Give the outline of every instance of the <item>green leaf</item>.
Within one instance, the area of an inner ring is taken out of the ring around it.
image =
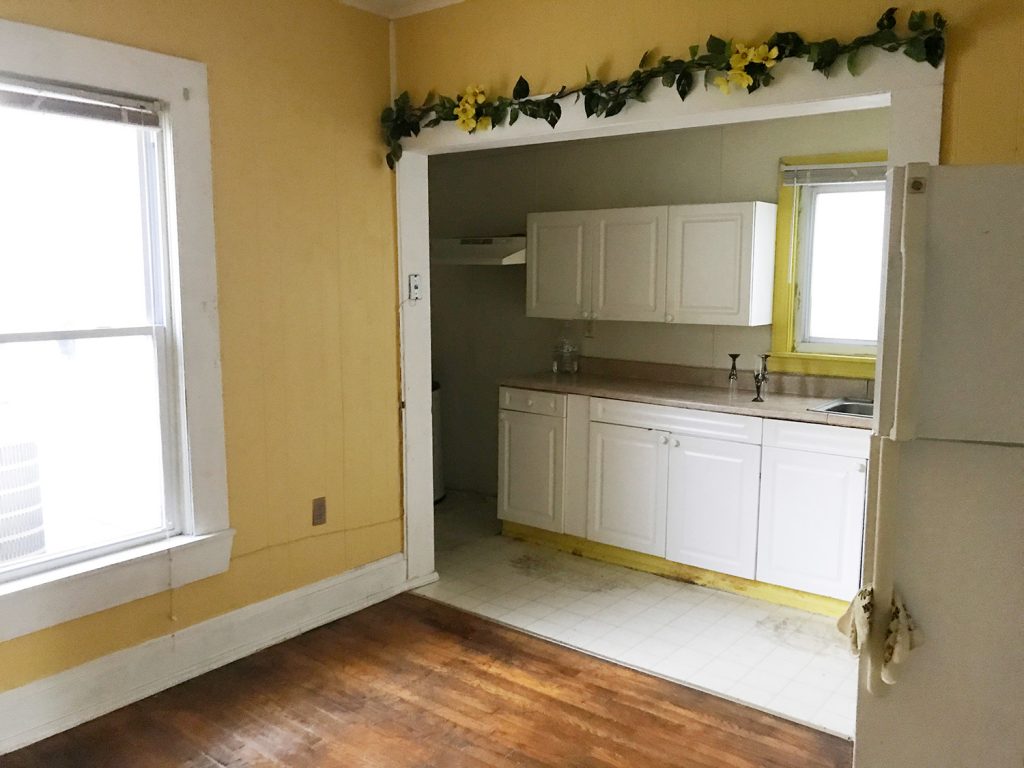
[[[661,81],[663,86],[667,87],[671,87],[675,81],[676,77],[674,73],[669,71],[662,75]]]
[[[515,124],[518,119],[520,114],[520,110],[516,107],[512,107],[510,111],[509,124],[510,126]]]
[[[890,6],[880,18],[876,24],[878,29],[883,30],[893,29],[896,25],[895,15],[897,8]]]
[[[530,93],[530,86],[524,77],[520,76],[517,81],[513,90],[513,99],[520,100],[528,97]]]
[[[908,40],[904,48],[904,54],[915,61],[922,62],[927,60],[927,53],[925,43],[925,39],[921,37],[915,37]]]
[[[940,12],[936,12],[933,17],[933,24],[934,28],[940,31],[944,30],[947,24],[945,19]]]
[[[383,125],[389,123],[394,120],[395,116],[395,111],[392,107],[388,107],[383,110],[381,114],[380,121]]]
[[[684,100],[691,91],[693,87],[693,72],[689,68],[680,72],[675,83],[676,91],[680,98],[680,100]]]
[[[544,116],[547,122],[553,129],[557,124],[562,116],[561,107],[557,102],[551,101],[549,104],[548,113]]]
[[[695,59],[699,52],[699,45],[694,44],[694,45],[689,46],[689,53],[691,59]]]
[[[386,156],[386,162],[389,168],[394,172],[396,165],[396,160],[390,152]]]
[[[638,65],[638,69],[642,69],[646,68],[649,62],[649,58],[652,52],[650,49],[644,52],[640,60]]]
[[[724,40],[713,35],[710,35],[707,41],[706,47],[709,53],[719,55],[726,54],[728,50],[728,43]]]
[[[611,117],[621,112],[626,105],[626,101],[625,98],[620,98],[612,102],[605,111],[604,117]]]
[[[767,44],[769,48],[776,47],[779,49],[779,59],[796,56],[800,56],[806,54],[806,45],[803,39],[798,33],[792,32],[785,32],[783,33],[776,33],[772,35]]]
[[[856,76],[859,74],[858,67],[858,59],[861,48],[855,48],[848,53],[846,61],[847,69],[852,76]]]
[[[923,29],[925,25],[927,16],[926,12],[922,11],[912,11],[908,20],[908,29],[915,32]]]
[[[934,67],[937,68],[943,59],[945,50],[945,42],[944,37],[940,34],[933,34],[925,38],[925,60]]]
[[[591,82],[593,78],[592,79],[591,73],[589,69],[589,66],[585,66],[586,81]]]
[[[587,92],[584,96],[584,105],[585,113],[587,118],[592,117],[597,111],[600,102],[600,98],[598,94],[594,92]]]
[[[834,37],[827,40],[811,44],[809,48],[808,58],[812,63],[812,70],[821,72],[827,77],[831,67],[835,62],[839,55],[840,51],[840,46],[838,42]]]

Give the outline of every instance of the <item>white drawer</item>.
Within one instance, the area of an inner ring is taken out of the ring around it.
[[[534,390],[529,390],[501,387],[499,391],[499,408],[504,409],[544,415],[549,415],[564,418],[566,413],[566,395],[556,393]]]
[[[693,436],[755,444],[760,444],[762,433],[762,419],[757,417],[633,402],[591,397],[590,402],[590,420],[600,422],[655,429]]]
[[[764,446],[860,458],[869,458],[871,430],[818,424],[766,419],[764,423]]]

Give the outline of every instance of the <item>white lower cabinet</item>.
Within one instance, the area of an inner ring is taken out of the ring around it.
[[[588,483],[587,538],[596,541],[652,555],[665,557],[665,533],[669,438],[667,432],[591,421]]]
[[[851,599],[860,585],[869,433],[865,430],[722,413],[601,398],[502,387],[499,416],[499,518],[508,521],[575,536],[709,570],[844,600]]]
[[[560,417],[501,409],[499,413],[499,469],[498,518],[560,533],[563,532],[563,502],[565,419]]]
[[[672,435],[669,455],[666,558],[670,560],[749,579],[756,578],[758,506],[761,446],[679,435]]]
[[[859,588],[861,568],[867,461],[861,458],[766,446],[762,454],[762,472],[756,580],[846,600],[851,599]]]

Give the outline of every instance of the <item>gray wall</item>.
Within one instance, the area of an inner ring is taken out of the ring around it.
[[[432,237],[524,234],[527,212],[686,203],[776,200],[780,157],[886,148],[889,113],[883,109],[502,150],[442,155],[430,159],[430,212]],[[433,357],[435,378],[441,382],[446,485],[493,494],[496,489],[496,381],[505,375],[545,370],[563,323],[525,317],[525,267],[439,267],[432,271]],[[770,327],[740,328],[598,321],[591,338],[582,339],[584,355],[712,367],[727,367],[727,352],[739,352],[748,365],[770,346]],[[583,325],[574,323],[573,331],[580,337]]]

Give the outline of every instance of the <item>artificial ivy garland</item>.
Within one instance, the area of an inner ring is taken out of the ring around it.
[[[564,86],[555,93],[530,99],[530,85],[520,76],[510,97],[500,96],[490,99],[481,86],[471,86],[457,98],[429,94],[421,106],[412,106],[408,92],[403,92],[380,114],[388,166],[393,170],[402,153],[401,139],[418,135],[423,128],[431,128],[452,120],[463,130],[472,133],[515,122],[522,116],[543,120],[553,128],[562,116],[561,100],[570,96],[583,99],[586,116],[610,117],[622,111],[629,101],[643,101],[646,88],[654,81],[675,89],[681,100],[692,91],[698,74],[702,74],[706,88],[709,73],[717,73],[711,83],[727,94],[735,87],[751,93],[772,83],[774,66],[785,58],[803,58],[812,63],[812,69],[827,77],[838,58],[845,55],[848,70],[856,76],[858,53],[865,47],[877,47],[889,52],[903,51],[911,59],[938,67],[944,57],[946,20],[938,13],[915,11],[909,15],[907,36],[901,37],[896,31],[896,8],[888,8],[878,21],[874,32],[841,44],[836,38],[808,43],[796,32],[775,33],[766,42],[749,46],[710,35],[703,55],[697,45],[690,46],[688,59],[661,57],[655,65],[649,66],[650,50],[643,55],[637,69],[626,79],[606,82],[591,78],[588,69],[585,84],[570,89]]]

